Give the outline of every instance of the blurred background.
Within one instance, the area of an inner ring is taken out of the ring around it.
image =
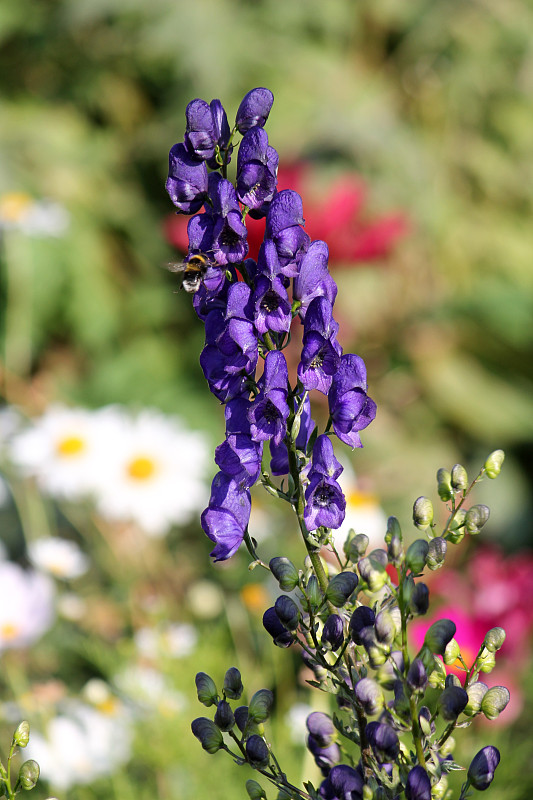
[[[276,590],[248,568],[245,554],[213,569],[198,521],[215,469],[210,454],[223,435],[223,416],[199,369],[204,330],[165,264],[183,254],[184,230],[164,190],[168,149],[183,138],[185,105],[194,97],[222,100],[231,123],[242,96],[254,86],[268,86],[276,97],[266,130],[280,157],[280,185],[302,193],[308,233],[330,244],[330,268],[340,287],[336,311],[343,348],[363,355],[379,416],[363,435],[364,449],[346,457],[350,524],[361,532],[382,534],[386,517],[394,512],[408,531],[413,500],[421,494],[435,495],[435,472],[460,461],[473,475],[495,447],[507,451],[502,477],[479,487],[474,501],[489,503],[493,514],[481,538],[454,550],[449,584],[437,583],[434,594],[444,608],[460,596],[465,629],[491,623],[512,629],[496,683],[512,679],[514,703],[491,728],[476,725],[457,738],[468,755],[490,741],[503,751],[492,797],[521,800],[533,790],[528,717],[533,693],[530,671],[533,445],[533,178],[531,104],[533,96],[533,4],[527,0],[449,2],[380,0],[330,1],[160,0],[8,0],[0,7],[0,312],[2,341],[0,435],[1,605],[21,612],[0,622],[1,678],[6,751],[13,719],[30,718],[44,777],[38,796],[119,798],[134,793],[141,798],[243,797],[245,774],[220,756],[212,762],[189,733],[190,719],[203,713],[194,696],[193,675],[201,668],[220,681],[227,666],[239,666],[249,693],[263,685],[275,687],[278,708],[272,736],[296,782],[306,769],[302,722],[308,707],[325,709],[326,699],[306,689],[298,659],[275,649],[260,629],[260,618]],[[258,492],[253,523],[266,560],[276,554],[294,523]],[[80,457],[95,452],[103,461]]]

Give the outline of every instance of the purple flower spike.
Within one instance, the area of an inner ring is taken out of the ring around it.
[[[345,518],[346,501],[340,486],[336,481],[317,473],[313,473],[305,493],[306,505],[304,511],[304,521],[309,531],[322,527],[338,529]]]
[[[216,545],[211,554],[215,561],[226,560],[234,554],[242,542],[249,521],[251,506],[250,491],[241,489],[229,476],[219,471],[212,483],[211,497],[208,508],[203,512],[201,519],[202,528],[207,535]]]
[[[376,403],[366,394],[366,369],[363,361],[358,355],[348,354],[341,357],[339,369],[334,375],[328,396],[330,414],[332,418],[334,430],[339,439],[353,448],[362,446],[358,431],[365,429],[376,416]]]
[[[326,243],[320,240],[316,240],[311,243],[300,263],[299,273],[294,282],[294,299],[300,302],[299,314],[302,320],[305,319],[308,306],[315,297],[325,296],[333,306],[337,293],[337,287],[328,270],[328,263],[329,251]]]
[[[169,171],[166,183],[166,189],[173,203],[181,213],[194,214],[201,208],[207,196],[208,182],[207,169],[204,162],[199,162],[189,154],[184,144],[173,145],[169,154]]]
[[[186,115],[187,123],[185,135],[185,143],[189,152],[202,161],[212,158],[215,152],[215,146],[217,142],[217,131],[211,107],[204,100],[196,99],[189,103],[186,109]]]
[[[277,152],[268,145],[268,136],[262,128],[254,127],[246,132],[240,145],[237,160],[237,195],[240,201],[251,209],[259,209],[273,198],[276,190],[276,183],[278,160]]]
[[[255,88],[246,94],[239,107],[236,116],[236,126],[241,133],[244,133],[254,126],[263,127],[266,122],[274,100],[273,94],[269,89],[263,88]]]

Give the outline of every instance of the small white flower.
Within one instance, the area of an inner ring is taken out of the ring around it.
[[[306,726],[307,717],[313,712],[313,708],[309,705],[305,703],[295,703],[285,715],[285,722],[290,734],[291,740],[297,744],[305,744],[308,732]]]
[[[82,575],[88,570],[89,560],[74,541],[53,537],[35,540],[28,545],[28,555],[35,567],[56,577],[67,580],[76,578]]]
[[[114,683],[131,701],[141,712],[156,712],[168,717],[182,711],[187,707],[187,699],[184,694],[174,689],[164,675],[153,667],[135,665],[131,665],[115,677]]]
[[[54,616],[54,588],[50,577],[33,570],[25,570],[16,564],[4,560],[0,565],[0,649],[26,647],[43,635],[51,626]]]
[[[49,408],[42,417],[33,421],[28,428],[12,438],[10,449],[10,458],[24,475],[34,477],[43,491],[55,497],[70,499],[78,499],[88,494],[92,489],[96,475],[100,467],[101,455],[105,442],[108,428],[112,423],[104,412],[92,412],[82,409],[71,409],[57,405]]]
[[[208,461],[208,448],[203,434],[187,431],[179,421],[152,410],[144,410],[134,419],[117,410],[116,423],[107,442],[107,457],[97,478],[95,489],[98,510],[105,519],[136,522],[149,536],[163,536],[172,525],[183,525],[207,504],[208,497],[205,475]]]

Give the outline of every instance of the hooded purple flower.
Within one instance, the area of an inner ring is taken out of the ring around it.
[[[258,480],[261,471],[262,443],[253,441],[250,435],[250,426],[247,415],[251,404],[249,400],[243,397],[239,397],[229,401],[225,408],[226,426],[226,440],[215,449],[215,462],[223,472],[231,476],[236,483],[242,488],[249,488]]]
[[[343,470],[342,466],[335,456],[332,442],[328,434],[319,435],[314,443],[309,478],[312,474],[316,473],[335,480],[339,477]]]
[[[242,489],[229,476],[220,472],[213,478],[210,502],[208,507],[203,513],[201,519],[202,528],[207,535],[216,545],[210,554],[215,561],[226,560],[234,554],[243,540],[245,531],[249,521],[251,506],[250,492],[246,489]]]
[[[275,445],[279,445],[286,434],[286,421],[289,415],[289,407],[287,403],[288,387],[288,372],[285,357],[280,351],[275,350],[268,353],[265,359],[264,371],[261,381],[261,392],[254,400],[248,413],[252,438],[256,441],[272,440]]]
[[[317,389],[326,395],[331,385],[332,377],[338,369],[340,361],[341,348],[336,339],[338,325],[332,317],[332,306],[327,298],[321,296],[313,299],[310,304],[305,317],[303,343],[300,363],[298,367],[298,377],[306,390]]]
[[[278,256],[282,274],[289,278],[298,276],[300,259],[309,246],[310,238],[300,226],[304,225],[302,199],[297,192],[290,190],[283,190],[276,194],[269,206],[266,220],[265,239],[270,239],[274,242]]]
[[[363,795],[364,783],[362,772],[360,767],[355,769],[347,765],[337,765],[332,768],[326,780],[322,782],[319,792],[320,797],[326,800],[362,800]]]
[[[333,306],[337,293],[337,285],[329,273],[328,266],[329,249],[326,243],[320,240],[312,241],[301,261],[299,267],[299,273],[294,282],[293,298],[300,302],[299,313],[301,320],[305,319],[308,306],[315,297],[325,296]]]
[[[236,115],[236,127],[243,134],[255,126],[264,127],[273,103],[274,97],[271,91],[265,88],[255,88],[246,94],[241,102]]]
[[[256,328],[260,334],[264,334],[269,330],[277,333],[289,331],[292,320],[291,306],[286,289],[279,277],[271,279],[261,275],[257,279],[253,299],[255,310],[255,322]]]
[[[305,494],[306,505],[304,511],[304,521],[309,531],[322,527],[338,529],[345,518],[346,500],[339,484],[334,480],[324,476],[317,472],[312,472]]]
[[[200,160],[204,161],[213,157],[217,140],[217,131],[211,107],[203,100],[199,99],[195,99],[188,104],[186,110],[186,118],[187,122],[185,136],[185,144],[190,153]]]
[[[367,724],[366,729],[366,736],[378,763],[382,764],[394,761],[397,757],[400,749],[398,736],[391,726],[384,723],[374,721]]]
[[[208,185],[210,198],[212,203],[213,226],[211,247],[215,260],[220,264],[236,263],[243,260],[248,252],[247,237],[247,229],[242,221],[240,209],[233,184],[229,181],[221,177],[220,173],[214,172],[209,175]]]
[[[250,209],[259,209],[273,198],[276,188],[277,169],[279,158],[276,150],[268,145],[268,137],[263,128],[253,127],[246,132],[240,145],[237,160],[237,195],[239,200]]]
[[[431,800],[431,781],[425,769],[422,766],[418,765],[409,771],[405,788],[405,795],[408,800]]]
[[[207,169],[204,162],[200,162],[189,154],[184,144],[180,143],[173,146],[169,153],[169,170],[166,185],[166,189],[173,203],[181,213],[194,214],[200,209],[207,197],[208,181]]]
[[[339,439],[353,448],[362,446],[358,431],[365,429],[376,416],[376,403],[367,395],[366,370],[363,360],[359,356],[352,354],[346,354],[341,357],[339,368],[333,377],[331,386],[328,394],[329,408],[334,430]]]

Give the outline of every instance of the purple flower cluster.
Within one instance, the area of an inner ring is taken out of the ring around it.
[[[337,339],[338,325],[332,316],[337,287],[328,270],[328,247],[324,241],[311,241],[305,231],[301,196],[290,190],[277,191],[278,152],[270,145],[264,128],[274,97],[268,89],[256,88],[242,99],[232,130],[220,101],[194,100],[187,106],[185,140],[171,148],[166,188],[179,213],[193,214],[188,224],[189,252],[185,263],[200,255],[206,265],[192,303],[205,325],[205,345],[199,361],[211,391],[225,406],[226,439],[216,450],[215,461],[220,470],[213,481],[209,505],[202,515],[203,530],[216,545],[211,554],[217,561],[232,557],[246,535],[251,506],[250,488],[261,476],[264,444],[269,443],[271,474],[279,476],[289,473],[289,450],[297,448],[310,463],[301,477],[305,484],[305,523],[309,531],[339,527],[344,518],[346,501],[337,480],[342,468],[334,456],[331,438],[326,432],[310,443],[315,424],[310,413],[309,392],[315,390],[329,397],[330,427],[339,439],[352,447],[362,447],[358,432],[370,424],[377,408],[367,394],[365,364],[359,356],[344,353]],[[297,315],[303,325],[303,345],[294,386],[290,380],[284,350],[289,342],[291,323]],[[265,235],[257,261],[248,258],[246,216],[266,217]],[[227,172],[237,132],[242,135],[237,157],[235,185],[227,179]]]

